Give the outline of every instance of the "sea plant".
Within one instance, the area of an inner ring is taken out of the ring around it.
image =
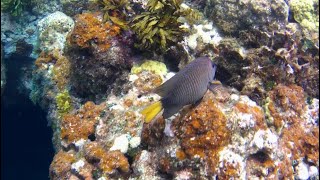
[[[127,15],[131,8],[128,0],[97,0],[98,4],[102,7],[102,11],[104,12],[103,19],[104,22],[111,20],[113,23],[117,25],[121,28],[125,30],[129,29],[128,28]]]
[[[148,10],[134,17],[131,27],[136,34],[140,42],[139,44],[136,44],[136,47],[146,50],[160,50],[160,52],[165,52],[168,48],[170,46],[182,40],[184,32],[185,33],[189,31],[182,27],[182,21],[180,21],[181,17],[191,20],[198,19],[201,17],[197,11],[192,11],[192,9],[186,9],[181,7],[182,1],[184,0],[149,0],[147,6],[148,6]]]
[[[1,0],[1,11],[6,12],[7,12],[13,16],[17,16],[21,15],[22,12],[26,6],[26,1],[22,0]]]
[[[42,0],[1,0],[1,11],[9,13],[11,15],[16,17],[21,15],[24,10],[29,9],[35,6],[39,5]]]

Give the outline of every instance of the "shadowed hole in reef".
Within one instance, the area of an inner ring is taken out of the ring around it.
[[[20,78],[25,72],[20,71],[29,67],[35,61],[29,58],[18,56],[12,57],[4,60],[7,68],[7,84],[1,98],[1,175],[1,179],[5,180],[24,179],[42,180],[49,179],[49,166],[53,158],[54,152],[52,145],[52,132],[51,128],[47,126],[46,114],[40,107],[33,104],[27,95],[21,93],[18,89],[19,83],[21,83]]]
[[[268,154],[263,150],[261,150],[256,153],[249,156],[249,159],[251,159],[251,158],[256,160],[261,163],[265,163],[266,161],[270,160],[270,158]]]

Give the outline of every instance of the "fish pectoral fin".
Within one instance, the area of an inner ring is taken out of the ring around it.
[[[171,105],[171,106],[164,108],[163,116],[165,119],[170,117],[176,113],[180,111],[179,110],[183,108],[183,106],[179,105]]]
[[[201,98],[194,103],[192,104],[192,108],[194,108],[198,106],[201,102],[203,98],[204,97]]]
[[[210,84],[215,85],[222,85],[222,83],[218,80],[214,80],[210,82]]]
[[[219,85],[223,85],[222,84],[220,81],[216,80],[209,82],[208,87],[208,88],[211,92],[215,93],[215,88],[219,86]]]

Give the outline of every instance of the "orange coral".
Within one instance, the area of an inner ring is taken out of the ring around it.
[[[107,151],[99,144],[95,142],[92,142],[85,145],[86,159],[90,162],[95,161],[99,161],[98,166],[103,172],[107,174],[111,174],[117,169],[121,170],[123,172],[129,172],[129,163],[127,159],[119,150],[113,151]]]
[[[135,120],[136,120],[136,115],[134,111],[131,111],[129,110],[124,113],[124,122],[125,120],[127,124],[124,129],[125,131],[130,133],[130,134],[134,136],[135,134],[136,136],[136,127],[140,124],[137,124]]]
[[[95,132],[95,127],[97,120],[97,119],[100,115],[101,112],[105,106],[104,104],[99,105],[95,105],[93,102],[89,101],[84,104],[83,108],[78,111],[77,113],[73,114],[68,114],[64,115],[61,124],[61,137],[62,139],[66,139],[68,143],[82,139],[87,139],[89,135],[94,134]]]
[[[310,132],[306,132],[303,127],[300,126],[300,124],[295,124],[288,127],[290,128],[285,128],[282,133],[282,137],[279,143],[283,147],[289,149],[292,155],[293,155],[291,160],[297,160],[304,157],[307,157],[308,161],[310,161],[314,163],[318,163],[319,157],[319,129],[314,127]]]
[[[234,165],[230,163],[225,160],[221,163],[223,163],[223,165],[221,169],[221,172],[219,174],[219,180],[220,178],[223,179],[240,179],[239,166],[239,164]]]
[[[42,51],[39,55],[37,59],[35,61],[35,65],[39,68],[43,68],[44,66],[42,65],[50,63],[55,63],[56,61],[56,60],[51,53],[49,53]]]
[[[212,93],[207,93],[202,101],[199,105],[184,116],[178,118],[173,121],[173,128],[175,133],[177,137],[181,139],[181,146],[185,153],[190,159],[196,155],[206,159],[209,166],[213,173],[217,162],[217,156],[218,152],[230,141],[230,130],[226,126],[227,120],[223,112],[219,109]]]
[[[107,22],[105,23],[103,22],[101,18],[102,14],[100,13],[84,13],[82,14],[76,15],[75,20],[75,26],[73,31],[69,37],[68,36],[68,41],[73,44],[75,44],[81,48],[91,48],[89,47],[97,48],[99,51],[104,52],[110,47],[110,38],[115,36],[119,34],[121,29],[117,26]]]
[[[48,53],[43,51],[44,52],[41,52],[38,58],[35,62],[36,66],[41,69],[42,68],[44,68],[46,64],[50,63],[54,64],[53,73],[52,79],[56,82],[59,90],[62,91],[68,83],[69,81],[70,69],[70,65],[71,67],[69,60],[64,56],[57,50],[56,49]]]
[[[306,105],[305,101],[304,92],[302,88],[300,86],[294,85],[284,86],[286,85],[278,84],[273,90],[269,92],[269,97],[273,100],[269,103],[268,108],[274,120],[274,124],[276,128],[280,128],[286,121],[290,124],[298,122],[301,120],[300,117],[304,112]],[[281,113],[283,112],[288,112],[287,114],[287,115]]]
[[[56,56],[55,54],[55,57],[57,60],[54,66],[53,71],[53,79],[57,84],[58,89],[61,91],[65,88],[69,81],[70,69],[71,64],[70,63],[68,59],[64,56]]]
[[[180,160],[184,160],[186,157],[186,155],[183,150],[179,149],[176,151],[176,157]]]
[[[247,177],[252,177],[256,176],[260,178],[277,179],[279,179],[277,174],[277,170],[278,168],[275,164],[270,158],[264,159],[262,160],[251,155],[246,162],[246,171]]]
[[[50,179],[59,179],[63,177],[67,177],[70,176],[71,164],[75,162],[76,159],[74,154],[70,152],[65,152],[61,150],[54,156],[54,157],[52,162],[50,166]]]
[[[287,168],[292,166],[292,160],[298,160],[305,157],[307,161],[314,163],[318,165],[319,153],[319,132],[318,128],[310,126],[304,121],[303,116],[305,112],[307,106],[305,102],[304,92],[302,88],[296,85],[290,85],[286,86],[281,84],[276,86],[273,90],[269,92],[270,101],[268,107],[270,114],[274,120],[274,125],[277,129],[281,129],[281,134],[279,144],[284,154],[292,154],[292,156],[285,156],[283,160],[279,165],[279,170],[281,175],[285,177],[293,177],[293,168]],[[287,127],[282,125],[287,124]]]
[[[137,78],[134,82],[134,86],[136,86],[139,90],[142,93],[149,92],[155,88],[161,85],[162,84],[162,80],[160,75],[151,73],[147,71],[143,71],[136,75],[138,75],[138,80]]]
[[[267,126],[264,119],[264,114],[262,110],[257,106],[252,107],[248,105],[241,102],[239,102],[235,104],[235,107],[239,112],[251,114],[253,115],[255,120],[256,120],[255,125],[255,130],[262,129],[267,129]]]

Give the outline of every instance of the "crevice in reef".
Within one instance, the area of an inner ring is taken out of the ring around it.
[[[4,58],[7,70],[7,81],[4,92],[1,97],[1,163],[5,164],[2,168],[1,179],[24,179],[26,175],[31,179],[48,179],[48,169],[53,157],[54,153],[51,140],[52,136],[51,128],[47,126],[47,122],[46,117],[47,113],[41,109],[38,105],[34,105],[27,95],[27,90],[23,87],[28,75],[28,70],[33,63],[33,59],[20,56],[14,55],[5,60]],[[17,169],[19,169],[19,173],[17,173]]]

